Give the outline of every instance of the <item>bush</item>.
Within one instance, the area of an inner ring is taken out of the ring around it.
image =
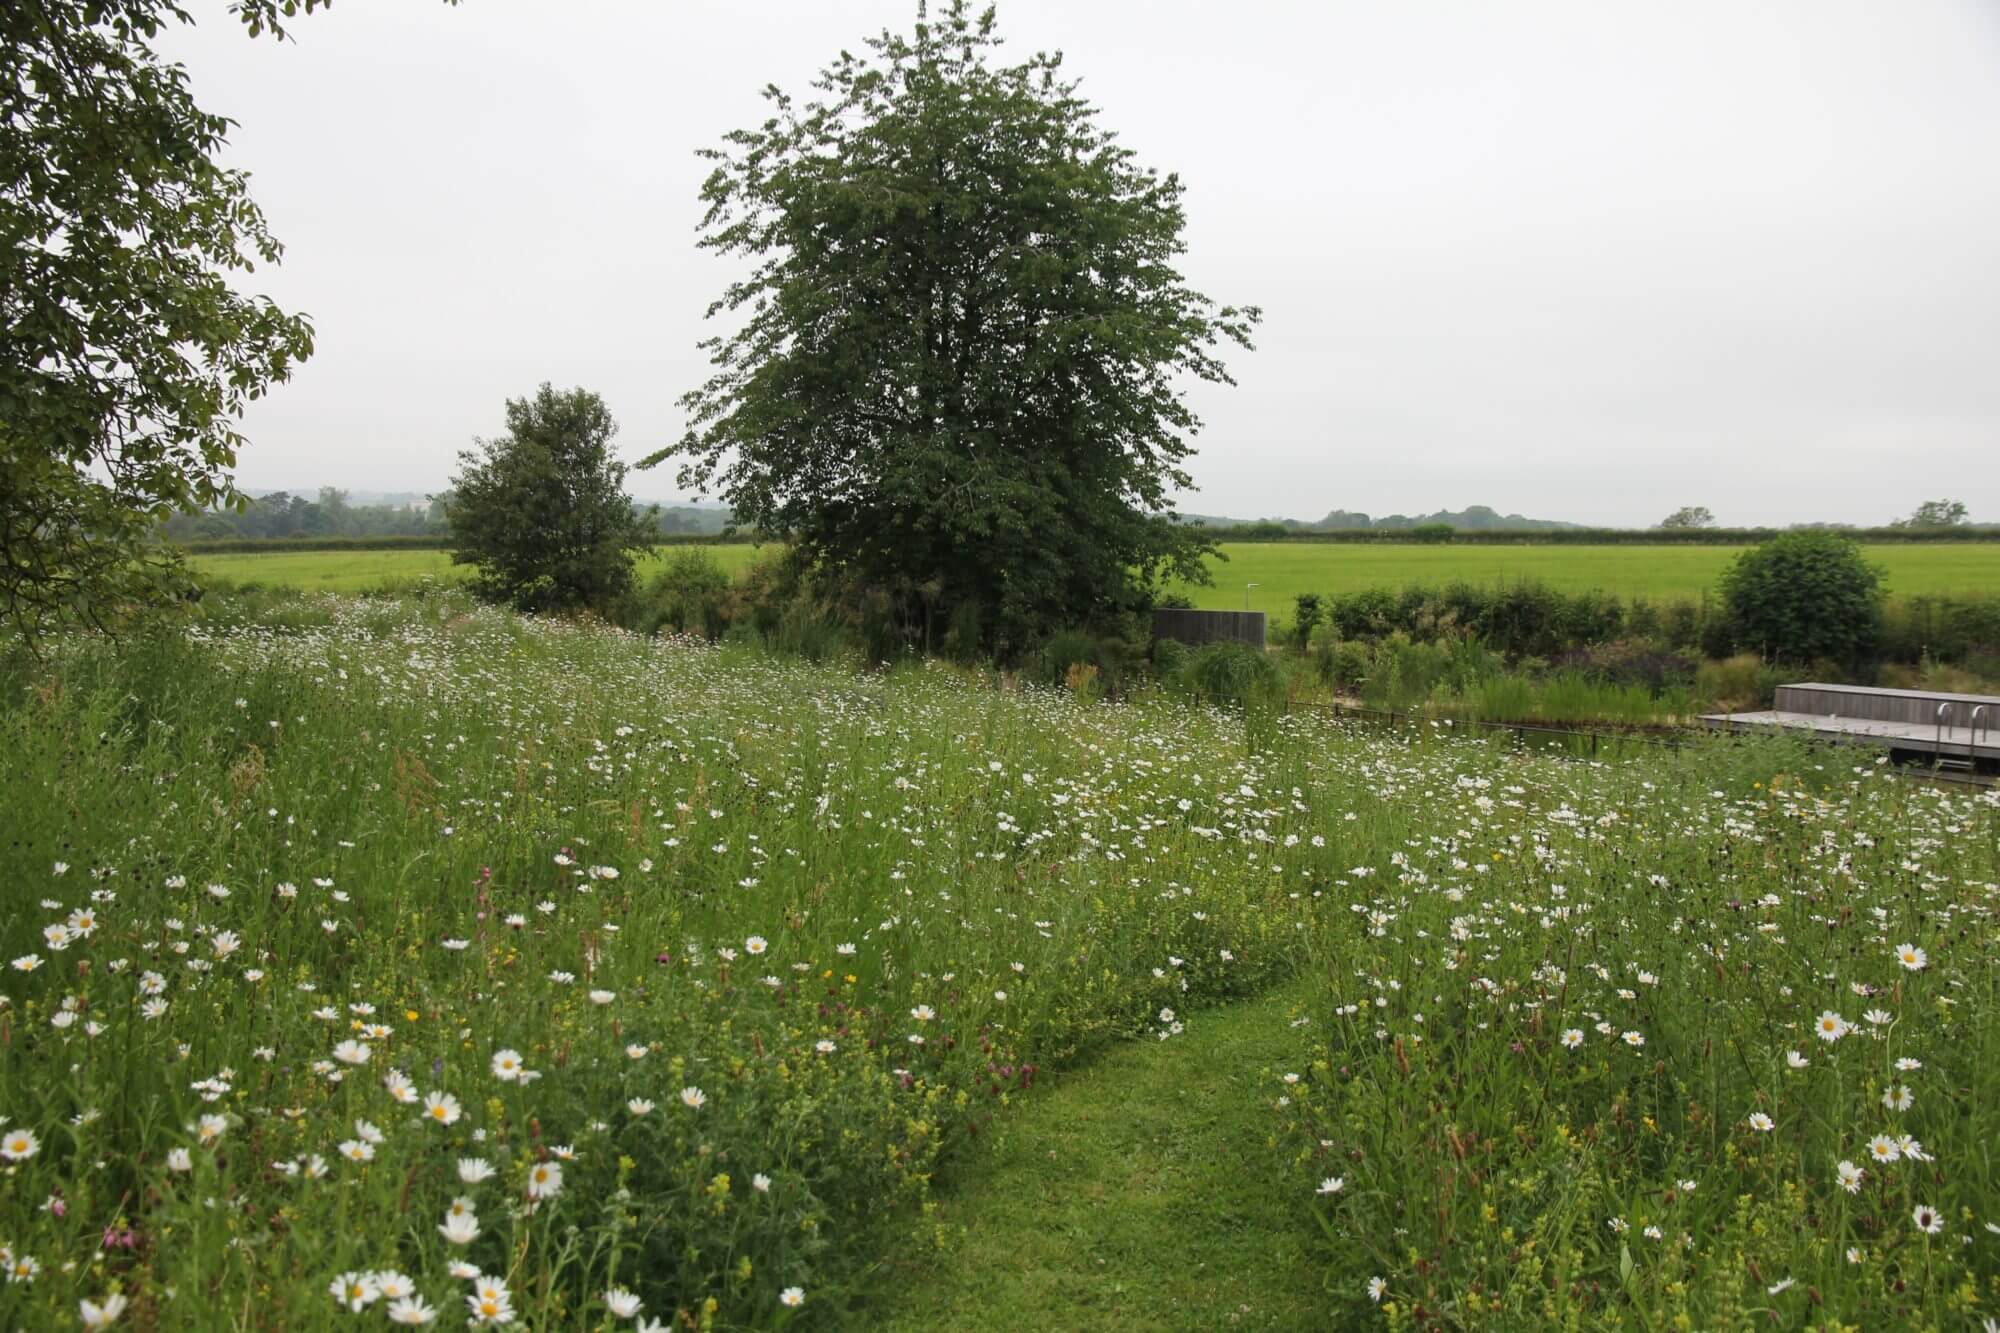
[[[1859,546],[1850,538],[1832,531],[1790,531],[1738,556],[1722,577],[1722,591],[1735,645],[1780,661],[1805,662],[1821,657],[1854,664],[1873,652],[1879,639],[1882,615],[1881,571],[1864,560]]]
[[[1972,659],[2000,654],[2000,595],[1963,598],[1920,596],[1894,603],[1886,607],[1881,645],[1884,656],[1898,662],[1915,663],[1927,660],[1945,663],[1965,663]]]
[[[709,553],[699,549],[683,549],[669,557],[662,568],[637,597],[634,609],[620,618],[630,628],[645,634],[657,634],[663,630],[673,633],[696,633],[712,640],[720,638],[729,625],[730,578]]]
[[[1640,640],[1619,640],[1608,643],[1574,649],[1560,656],[1553,664],[1557,670],[1578,672],[1607,683],[1644,686],[1655,693],[1671,685],[1684,685],[1693,682],[1699,663]]]
[[[1352,640],[1323,640],[1314,656],[1315,667],[1322,683],[1334,689],[1351,691],[1359,688],[1369,675],[1372,665],[1370,655],[1365,644]]]
[[[1452,525],[1443,523],[1419,524],[1412,529],[1410,535],[1414,541],[1434,544],[1447,543],[1452,540],[1455,530]]]
[[[1322,599],[1317,593],[1301,593],[1296,596],[1294,630],[1299,650],[1303,653],[1309,648],[1312,634],[1323,617]]]
[[[1268,655],[1245,644],[1219,641],[1195,649],[1175,675],[1175,683],[1185,693],[1204,703],[1248,708],[1272,706],[1281,701],[1285,692],[1281,674]]]
[[[1045,642],[1033,660],[1033,677],[1040,684],[1059,687],[1067,685],[1073,668],[1081,666],[1089,668],[1103,678],[1108,676],[1103,648],[1096,638],[1082,630],[1068,629],[1056,633]]]
[[[1781,682],[1778,671],[1754,654],[1744,653],[1723,660],[1703,663],[1696,669],[1695,694],[1719,711],[1731,712],[1768,708],[1775,697],[1775,688]]]

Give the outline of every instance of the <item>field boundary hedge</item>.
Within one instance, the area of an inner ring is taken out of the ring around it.
[[[1585,528],[1558,530],[1489,529],[1457,529],[1446,535],[1419,536],[1414,529],[1288,530],[1272,525],[1255,524],[1231,527],[1205,527],[1200,530],[1220,542],[1235,543],[1465,545],[1698,545],[1745,546],[1758,544],[1795,529],[1751,528],[1674,530]],[[1945,543],[1978,544],[2000,542],[2000,524],[1943,528],[1843,528],[1834,530],[1863,544],[1922,544]]]
[[[1690,545],[1751,546],[1776,537],[1788,529],[1762,528],[1671,530],[1581,529],[1553,531],[1506,529],[1457,530],[1446,537],[1418,537],[1407,529],[1275,531],[1262,525],[1204,528],[1204,534],[1224,543],[1265,544],[1492,545]],[[444,536],[386,535],[365,537],[251,538],[193,539],[172,543],[189,554],[247,554],[287,552],[399,550],[449,550],[451,541]],[[1946,529],[1867,528],[1838,530],[1864,544],[2000,544],[2000,525]],[[770,539],[742,532],[731,534],[663,534],[654,542],[658,547],[751,544]]]

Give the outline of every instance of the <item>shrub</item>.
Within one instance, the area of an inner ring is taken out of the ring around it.
[[[731,585],[728,575],[707,551],[686,548],[669,557],[659,573],[644,588],[632,613],[620,617],[629,627],[646,634],[656,634],[663,630],[674,633],[696,633],[713,640],[722,636],[729,623],[727,608]]]
[[[1341,690],[1357,690],[1370,673],[1372,665],[1367,645],[1353,640],[1323,640],[1315,656],[1315,666],[1321,681],[1330,687]]]
[[[1033,674],[1038,683],[1051,686],[1063,686],[1068,682],[1072,668],[1085,665],[1101,676],[1105,675],[1105,654],[1098,640],[1086,632],[1078,629],[1065,629],[1051,636],[1042,646],[1033,661]]]
[[[1802,530],[1786,533],[1739,555],[1722,577],[1722,591],[1735,645],[1780,661],[1805,662],[1820,657],[1856,663],[1874,650],[1880,634],[1882,591],[1880,570],[1864,561],[1859,545],[1845,535],[1827,531]]]
[[[1442,523],[1419,524],[1411,530],[1411,538],[1417,542],[1437,544],[1451,542],[1455,531],[1453,525]]]
[[[1284,689],[1281,673],[1266,654],[1245,644],[1219,641],[1196,648],[1177,672],[1174,680],[1184,692],[1205,703],[1241,707],[1270,706],[1282,700]]]
[[[1695,694],[1720,711],[1742,711],[1768,707],[1774,698],[1779,676],[1777,670],[1754,654],[1744,652],[1724,660],[1703,663],[1696,669]]]
[[[1312,634],[1324,615],[1321,595],[1309,592],[1298,594],[1295,599],[1295,611],[1294,630],[1299,650],[1303,653],[1309,648]]]

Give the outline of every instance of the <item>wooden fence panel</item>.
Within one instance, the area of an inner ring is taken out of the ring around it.
[[[1159,609],[1153,614],[1153,633],[1156,638],[1172,639],[1192,646],[1221,641],[1239,641],[1262,651],[1266,646],[1266,616],[1264,612],[1209,611],[1186,609]]]

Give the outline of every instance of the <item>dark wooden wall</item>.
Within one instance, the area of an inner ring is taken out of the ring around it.
[[[1264,612],[1209,611],[1182,609],[1159,609],[1153,614],[1153,632],[1156,638],[1173,639],[1193,646],[1220,641],[1242,642],[1262,651],[1266,646],[1266,616]]]

